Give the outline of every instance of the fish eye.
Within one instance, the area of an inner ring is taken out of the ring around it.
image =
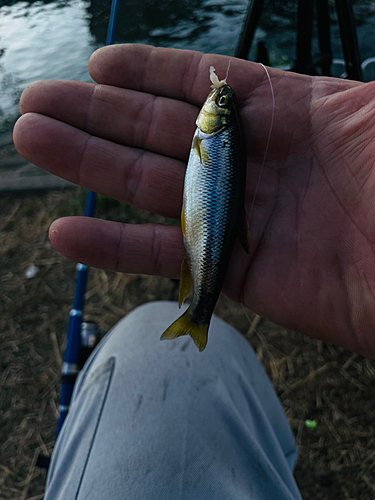
[[[223,95],[219,98],[218,105],[221,106],[225,106],[227,104],[228,100],[228,96],[227,95]]]

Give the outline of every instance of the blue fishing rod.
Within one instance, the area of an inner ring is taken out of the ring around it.
[[[82,321],[84,305],[84,298],[86,290],[88,275],[88,266],[78,263],[77,268],[76,286],[73,307],[70,312],[67,341],[62,370],[61,389],[59,404],[59,418],[57,428],[56,437],[58,436],[69,411],[70,403],[76,379],[81,368],[82,340]],[[119,6],[119,0],[112,0],[106,45],[114,45],[117,22]],[[93,217],[95,213],[96,200],[97,194],[88,190],[86,202],[85,216],[89,217]]]

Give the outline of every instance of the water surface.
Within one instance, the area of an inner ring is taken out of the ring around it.
[[[110,0],[84,0],[24,1],[4,0],[0,8],[0,133],[10,128],[10,124],[18,114],[18,105],[21,92],[29,83],[41,79],[58,78],[91,81],[87,68],[87,62],[92,52],[105,43],[110,7]],[[243,0],[121,0],[117,36],[117,42],[141,42],[155,45],[191,49],[230,55],[234,54],[241,31],[248,2]],[[297,12],[297,1],[266,0],[261,22],[255,36],[255,41],[265,40],[270,54],[270,65],[292,65],[295,51],[295,28]],[[354,3],[362,60],[375,55],[375,2],[361,0]],[[341,45],[333,1],[331,7],[332,31],[332,43],[335,57],[342,57]],[[250,59],[255,59],[255,47],[250,54]],[[314,51],[318,50],[315,42]]]

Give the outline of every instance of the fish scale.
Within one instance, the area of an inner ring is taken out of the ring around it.
[[[170,339],[189,334],[201,351],[207,344],[208,327],[225,278],[226,272],[236,237],[240,233],[241,240],[247,252],[246,239],[244,200],[244,194],[246,174],[246,158],[236,101],[233,91],[225,82],[219,82],[207,98],[197,119],[197,129],[194,136],[185,177],[182,218],[182,225],[186,255],[181,269],[180,304],[192,291],[193,295],[191,304],[187,311],[164,332],[161,339]]]
[[[209,161],[201,160],[197,152],[192,148],[185,179],[184,202],[185,211],[186,231],[184,238],[185,247],[190,258],[192,273],[194,293],[192,307],[194,318],[199,322],[207,322],[207,318],[211,316],[215,305],[214,298],[220,293],[221,285],[225,275],[226,259],[223,260],[223,253],[228,234],[236,221],[238,211],[234,201],[238,198],[238,185],[233,181],[235,177],[233,155],[235,144],[233,144],[234,135],[231,129],[226,128],[212,137],[202,140],[202,146],[208,153]],[[229,147],[223,147],[224,141]]]

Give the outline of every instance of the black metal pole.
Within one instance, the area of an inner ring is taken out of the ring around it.
[[[256,28],[258,26],[263,7],[264,0],[250,0],[249,5],[240,39],[236,52],[235,56],[242,59],[247,59],[250,49]]]
[[[256,62],[261,63],[264,65],[269,66],[269,61],[267,48],[265,42],[261,40],[261,41],[258,42],[257,47],[257,51]]]
[[[312,65],[311,47],[312,43],[313,22],[314,6],[314,0],[299,0],[298,9],[297,32],[297,40],[296,61],[293,70],[298,73],[311,75],[315,74]]]
[[[332,52],[331,46],[330,27],[330,21],[328,0],[316,0],[317,17],[318,25],[319,46],[320,50],[320,58],[317,64],[321,67],[324,76],[331,76]]]
[[[352,5],[350,0],[336,0],[336,6],[339,24],[341,38],[346,65],[347,75],[349,79],[360,81],[363,81],[357,36]]]

